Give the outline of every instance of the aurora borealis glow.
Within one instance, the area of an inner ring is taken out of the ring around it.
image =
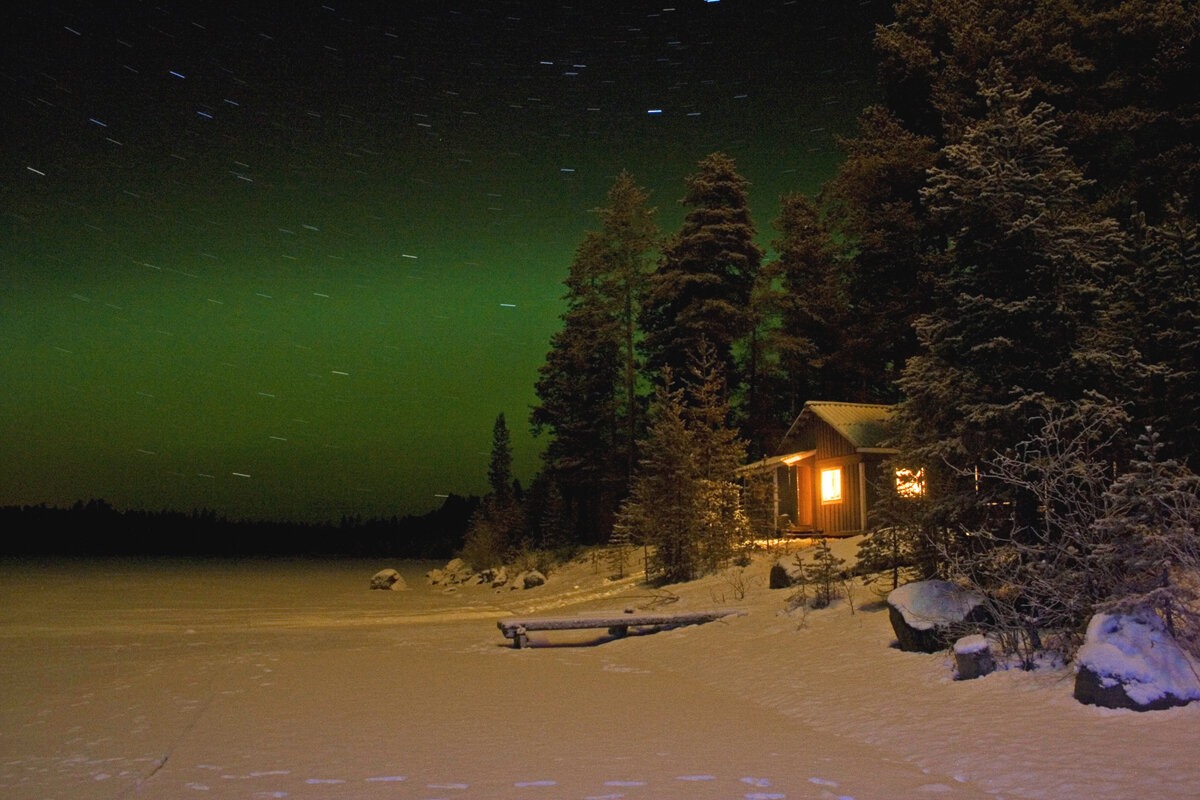
[[[101,496],[120,508],[209,508],[233,517],[319,520],[422,512],[438,504],[437,494],[483,492],[493,419],[504,411],[513,434],[515,471],[526,483],[537,469],[539,445],[525,430],[535,377],[561,313],[562,284],[573,250],[617,172],[625,167],[652,192],[664,231],[677,227],[683,178],[707,152],[724,149],[752,182],[752,210],[765,245],[782,191],[816,191],[837,162],[836,134],[851,133],[858,110],[873,99],[870,35],[887,5],[807,2],[582,2],[575,5],[471,1],[293,5],[278,14],[257,3],[235,14],[223,4],[124,3],[117,13],[78,3],[26,7],[8,21],[1,79],[4,121],[0,186],[5,227],[0,249],[0,505],[71,502]]]

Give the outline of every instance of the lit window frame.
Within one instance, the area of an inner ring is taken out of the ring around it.
[[[897,495],[903,498],[913,499],[925,496],[926,489],[924,468],[915,471],[908,469],[895,469],[895,483]]]
[[[820,469],[820,488],[822,504],[831,504],[843,502],[842,466],[824,468]]]

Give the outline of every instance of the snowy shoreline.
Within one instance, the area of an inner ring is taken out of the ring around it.
[[[656,591],[627,580],[607,582],[591,564],[569,564],[536,589],[515,592],[468,586],[450,592],[423,583],[426,564],[336,561],[201,567],[0,565],[0,783],[6,798],[602,798],[1062,798],[1194,798],[1200,775],[1193,753],[1200,740],[1200,710],[1194,706],[1144,714],[1083,706],[1071,698],[1071,673],[1002,672],[971,682],[953,681],[950,655],[899,653],[883,606],[860,589],[853,612],[844,601],[822,611],[783,614],[787,591],[766,589],[770,559],[762,557],[746,569]],[[744,617],[606,642],[589,631],[535,636],[533,649],[513,651],[495,627],[495,618],[554,610],[559,613],[665,603],[677,610],[737,607]],[[386,566],[405,572],[408,591],[369,592],[369,576]]]

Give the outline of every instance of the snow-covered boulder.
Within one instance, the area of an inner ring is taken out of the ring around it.
[[[402,590],[408,587],[403,577],[395,569],[385,569],[379,571],[371,578],[370,589],[375,590]]]
[[[1088,626],[1085,643],[1079,650],[1076,661],[1075,698],[1081,702],[1111,708],[1128,708],[1140,711],[1165,709],[1200,699],[1200,665],[1180,648],[1167,631],[1163,622],[1151,609],[1143,608],[1129,614],[1102,614],[1094,616]]]
[[[905,651],[931,653],[946,649],[966,624],[983,620],[987,615],[982,596],[941,580],[928,580],[909,583],[890,592],[887,599],[890,619],[901,649]]]
[[[978,634],[972,634],[956,640],[953,649],[958,680],[968,680],[984,676],[994,671],[996,666],[989,642],[985,636]]]
[[[800,583],[803,577],[803,569],[795,555],[780,557],[772,566],[769,575],[769,588],[773,589],[784,588],[789,588]]]

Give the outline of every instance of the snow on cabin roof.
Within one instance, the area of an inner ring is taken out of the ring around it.
[[[807,413],[811,412],[831,426],[848,441],[857,448],[878,448],[885,439],[892,408],[888,405],[822,401],[808,401],[788,433],[789,437],[804,418]]]

